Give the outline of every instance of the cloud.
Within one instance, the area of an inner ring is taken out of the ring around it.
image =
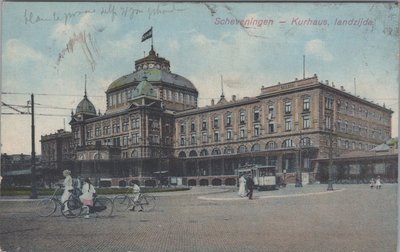
[[[315,40],[308,41],[305,46],[305,52],[307,55],[311,55],[322,58],[323,60],[328,62],[333,60],[333,56],[326,47],[325,42],[321,40],[317,39],[313,39]]]
[[[35,61],[33,62],[39,61],[43,59],[43,55],[25,44],[21,41],[17,39],[11,39],[7,41],[5,48],[5,52],[4,54],[6,62],[10,63],[11,64],[20,64],[31,61]]]

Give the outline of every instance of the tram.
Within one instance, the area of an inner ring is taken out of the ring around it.
[[[251,174],[252,177],[256,188],[260,191],[267,190],[277,190],[276,166],[262,165],[243,165],[245,166],[241,166],[238,170],[238,173],[239,179],[242,175]]]

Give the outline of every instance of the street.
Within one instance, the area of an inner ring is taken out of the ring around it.
[[[188,192],[162,193],[158,194],[156,209],[151,212],[132,212],[114,213],[112,217],[104,219],[95,218],[87,219],[82,218],[66,219],[57,211],[55,215],[50,217],[38,217],[33,213],[35,201],[23,200],[0,199],[0,251],[188,251],[351,251],[396,251],[397,235],[397,184],[385,184],[381,190],[370,189],[368,185],[334,185],[335,192],[326,192],[327,185],[307,185],[301,188],[296,188],[292,185],[277,191],[254,192],[254,201],[237,196],[236,188],[213,188],[209,187],[195,188]]]

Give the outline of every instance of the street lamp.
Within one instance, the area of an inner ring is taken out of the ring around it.
[[[300,137],[298,151],[298,166],[296,178],[296,182],[295,187],[302,187],[302,177],[301,172],[302,174],[302,170],[301,163],[302,165],[301,158],[301,148],[303,137],[302,139],[301,131],[300,133]]]
[[[333,160],[333,138],[332,133],[333,129],[331,127],[329,130],[329,145],[330,143],[329,150],[329,159],[328,174],[329,178],[328,179],[328,186],[327,190],[329,191],[333,191],[333,166],[332,168]]]

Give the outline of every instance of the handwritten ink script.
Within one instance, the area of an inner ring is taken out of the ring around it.
[[[117,17],[124,18],[128,18],[133,21],[135,17],[139,15],[146,15],[150,19],[158,15],[162,15],[179,11],[185,11],[185,9],[181,9],[176,7],[174,3],[160,3],[155,7],[150,7],[146,9],[141,9],[126,5],[120,5],[110,4],[105,7],[98,7],[91,9],[84,9],[78,10],[71,12],[60,12],[54,11],[46,15],[42,14],[38,14],[26,9],[25,10],[23,16],[25,24],[30,25],[46,22],[64,22],[62,23],[67,24],[78,18],[79,18],[87,14],[90,14],[110,17],[112,23]]]

